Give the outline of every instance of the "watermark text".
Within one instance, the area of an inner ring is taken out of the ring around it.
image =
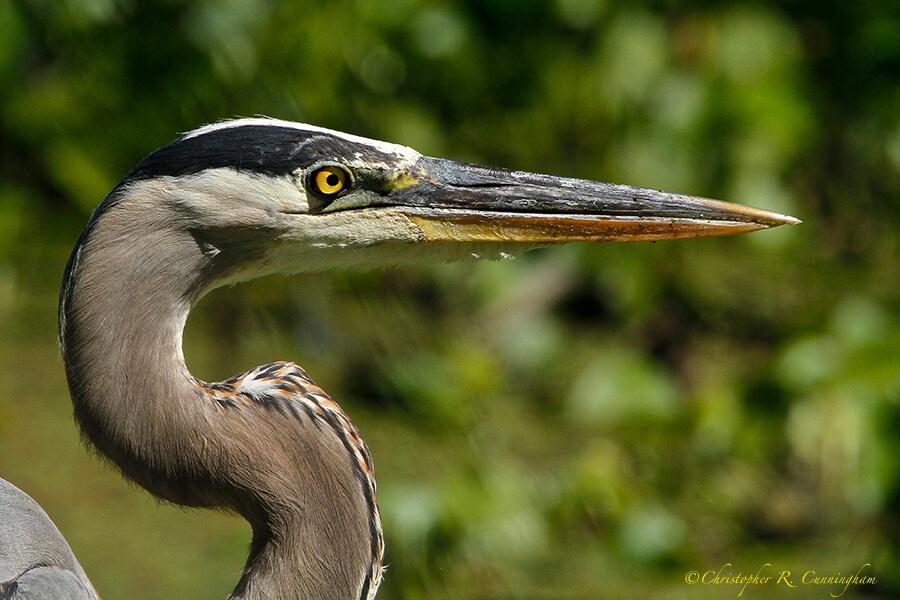
[[[685,573],[684,582],[690,585],[702,585],[733,586],[737,597],[742,597],[754,587],[765,586],[773,586],[789,588],[820,586],[833,598],[841,598],[851,586],[874,585],[878,579],[872,572],[871,563],[865,563],[851,573],[834,572],[812,569],[780,569],[767,562],[755,569],[741,570],[728,562],[716,568],[701,571],[693,570]]]

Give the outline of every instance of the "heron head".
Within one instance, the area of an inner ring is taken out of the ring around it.
[[[269,119],[239,119],[198,128],[148,156],[127,175],[107,203],[124,194],[152,196],[174,210],[177,226],[188,229],[212,261],[230,257],[230,264],[252,265],[253,270],[230,268],[228,278],[241,279],[267,272],[290,272],[389,265],[425,259],[508,256],[537,246],[576,241],[640,241],[728,235],[799,222],[792,217],[718,201],[627,186],[480,166],[424,156],[410,148],[302,124]]]

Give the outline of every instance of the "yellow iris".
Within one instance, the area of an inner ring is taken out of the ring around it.
[[[347,181],[347,173],[339,167],[335,166],[325,166],[317,171],[313,177],[313,181],[318,192],[324,195],[333,195],[338,193],[345,188]]]

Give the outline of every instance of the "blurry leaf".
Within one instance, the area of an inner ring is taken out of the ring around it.
[[[600,17],[608,9],[608,4],[607,0],[558,0],[556,2],[560,16],[565,23],[570,26],[577,29],[588,29],[595,26]]]
[[[573,462],[566,481],[565,500],[594,514],[620,516],[635,495],[634,483],[628,475],[628,457],[614,441],[607,439],[594,440],[588,447],[582,450],[580,459]]]
[[[742,85],[751,86],[770,74],[782,72],[795,66],[802,57],[801,45],[796,33],[781,16],[761,5],[735,4],[725,8],[716,24],[711,57],[727,75]]]
[[[665,370],[633,349],[624,346],[606,348],[590,361],[573,384],[567,405],[570,418],[575,422],[589,424],[615,425],[628,422],[638,422],[642,419],[669,420],[678,413],[681,394],[674,380]]]
[[[879,470],[865,469],[866,475],[861,477],[863,461],[878,458],[879,446],[873,443],[876,426],[872,399],[854,389],[836,389],[823,396],[812,397],[794,405],[788,417],[787,434],[794,450],[803,460],[814,466],[821,479],[822,492],[833,501],[851,501],[859,508],[868,512],[881,508],[884,490],[877,478],[872,478]]]
[[[439,58],[453,54],[467,42],[467,36],[466,25],[460,16],[447,8],[432,7],[423,10],[417,14],[412,27],[416,42],[423,55],[430,58]]]
[[[664,125],[674,130],[694,134],[707,108],[708,99],[707,92],[702,80],[692,74],[677,72],[668,74],[661,82],[656,92],[655,105],[655,117]]]
[[[401,543],[419,547],[423,546],[427,537],[436,525],[439,517],[439,509],[437,501],[432,490],[419,483],[399,484],[395,483],[387,486],[380,486],[379,493],[379,503],[383,520]]]
[[[6,254],[18,240],[18,236],[26,219],[29,200],[25,191],[12,186],[0,183],[0,256]]]
[[[223,78],[230,79],[236,78],[251,79],[258,67],[258,57],[253,34],[268,17],[269,4],[259,0],[219,0],[195,4],[186,16],[183,26],[186,34],[196,46],[205,51],[212,58],[212,63]]]
[[[5,81],[15,69],[23,51],[24,33],[20,16],[17,11],[13,2],[0,2],[0,81]]]
[[[111,176],[104,170],[104,166],[84,148],[70,143],[59,142],[48,146],[46,159],[49,173],[54,179],[56,184],[66,191],[85,212],[90,212],[115,184],[115,178]]]
[[[350,65],[361,80],[371,91],[385,94],[393,92],[404,82],[406,75],[406,64],[404,58],[387,45],[382,43],[364,48],[357,61]]]
[[[651,504],[643,504],[637,506],[626,514],[620,530],[619,539],[625,553],[631,558],[640,562],[649,563],[663,559],[675,553],[684,542],[687,532],[687,526],[679,517],[664,507]]]
[[[797,340],[787,348],[779,361],[779,370],[782,380],[787,384],[793,387],[802,389],[819,383],[839,369],[845,357],[843,350],[832,338],[823,335]]]
[[[548,315],[542,313],[515,320],[512,326],[504,329],[502,342],[505,356],[517,367],[526,371],[539,370],[554,356],[559,354],[565,344],[565,338],[561,325]]]
[[[62,3],[65,7],[65,17],[67,21],[77,23],[84,27],[109,22],[119,15],[131,4],[131,0],[66,0]]]
[[[849,348],[858,348],[877,343],[884,339],[892,331],[897,331],[897,320],[872,299],[858,295],[851,295],[846,297],[836,306],[831,318],[830,326],[839,340]]]
[[[495,464],[481,467],[481,479],[475,487],[464,480],[457,480],[454,486],[444,490],[445,506],[463,528],[463,543],[468,546],[471,552],[489,557],[511,556],[521,558],[537,556],[548,541],[547,525],[532,498],[532,484],[520,470],[510,465]]]
[[[698,416],[697,428],[694,437],[695,447],[704,454],[714,454],[725,453],[731,448],[735,435],[745,421],[744,409],[735,392],[733,385],[712,385],[701,390],[695,395],[694,400],[697,406]]]
[[[602,101],[618,112],[627,109],[632,102],[639,102],[647,97],[663,71],[669,52],[666,45],[667,35],[661,19],[651,13],[640,11],[630,11],[618,16],[604,36],[603,62],[601,63],[603,87],[600,91]]]

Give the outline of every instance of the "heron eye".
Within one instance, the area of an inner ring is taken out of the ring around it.
[[[316,171],[312,177],[312,181],[316,190],[323,195],[330,196],[337,194],[345,188],[347,184],[348,176],[345,170],[337,166],[325,166]]]

